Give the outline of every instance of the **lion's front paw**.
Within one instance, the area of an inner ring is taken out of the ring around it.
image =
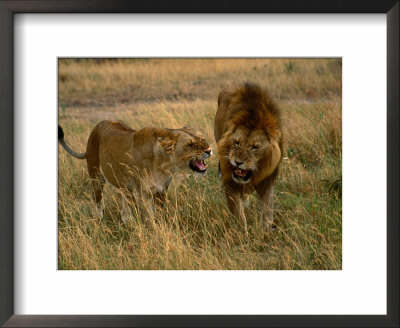
[[[265,233],[272,233],[276,232],[277,228],[276,224],[273,222],[264,222],[263,229]]]

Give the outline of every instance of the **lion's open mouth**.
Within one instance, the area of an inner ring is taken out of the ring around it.
[[[204,161],[202,160],[194,160],[192,159],[189,163],[190,168],[194,171],[197,172],[201,173],[205,173],[207,169]]]
[[[233,173],[233,177],[237,179],[237,180],[241,180],[245,182],[248,181],[253,173],[253,171],[251,170],[246,170],[238,168],[234,168]]]

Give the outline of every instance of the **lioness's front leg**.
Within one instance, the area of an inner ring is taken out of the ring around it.
[[[262,226],[263,224],[264,231],[269,232],[274,231],[275,227],[273,219],[274,206],[273,203],[273,196],[274,186],[273,181],[269,180],[264,180],[263,182],[255,187],[260,200],[260,215]]]
[[[135,204],[135,198],[132,192],[131,192],[126,189],[122,188],[119,190],[121,197],[121,218],[124,223],[127,223],[129,219],[131,216],[131,209]]]
[[[159,210],[163,208],[166,202],[167,191],[169,186],[169,183],[166,183],[163,189],[159,188],[159,189],[153,192],[153,200],[155,208],[155,210]]]
[[[142,187],[136,191],[137,205],[137,209],[138,209],[141,220],[145,223],[154,223],[154,197],[150,190],[147,189]]]
[[[248,237],[247,220],[244,211],[244,202],[242,194],[240,192],[234,191],[228,187],[225,187],[226,200],[227,200],[228,207],[231,213],[236,217],[243,221],[245,233]]]
[[[153,196],[153,201],[156,209],[162,209],[165,204],[166,198],[166,193],[165,191],[163,192],[156,192]]]

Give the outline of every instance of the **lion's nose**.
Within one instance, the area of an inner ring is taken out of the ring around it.
[[[235,158],[235,163],[238,168],[241,164],[245,163],[243,162],[238,162]]]

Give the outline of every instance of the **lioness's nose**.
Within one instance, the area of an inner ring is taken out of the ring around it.
[[[206,150],[208,151],[204,151],[203,158],[204,159],[205,159],[211,156],[212,154],[212,150]]]

